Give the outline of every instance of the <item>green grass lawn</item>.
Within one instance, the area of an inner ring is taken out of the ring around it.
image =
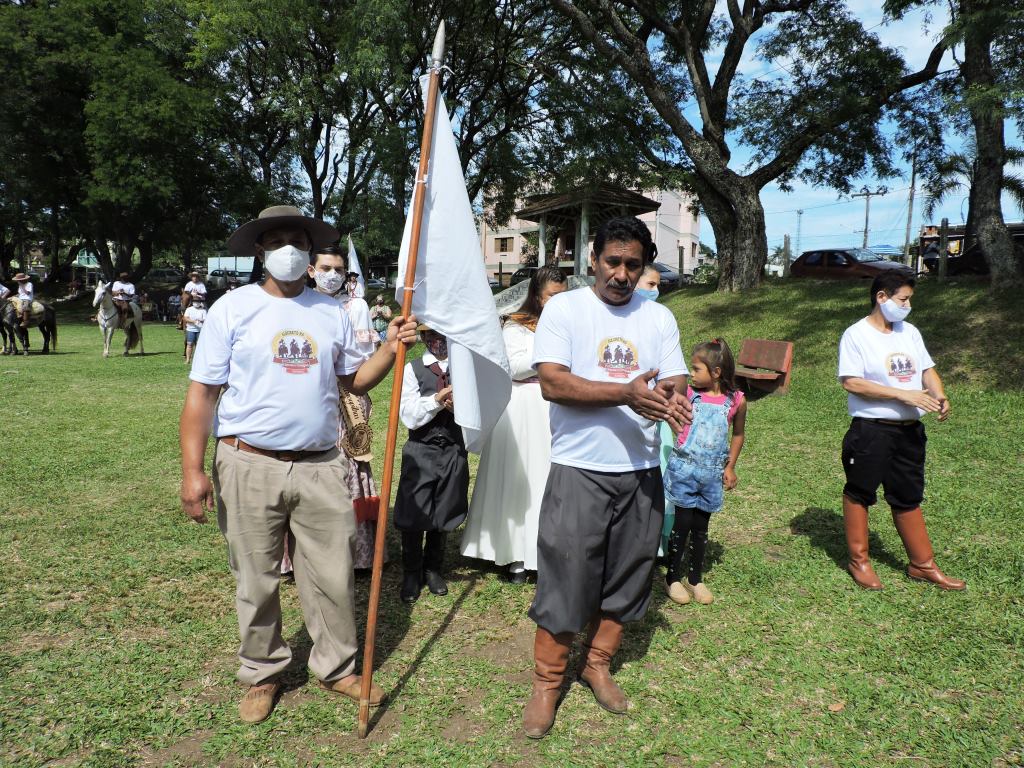
[[[844,394],[835,379],[836,348],[842,329],[867,312],[864,284],[773,283],[756,293],[725,296],[694,287],[664,299],[678,316],[683,346],[721,334],[737,349],[743,337],[787,338],[797,344],[792,392],[751,402],[739,485],[712,521],[707,582],[717,599],[710,607],[669,603],[659,580],[647,620],[628,628],[616,675],[634,704],[627,717],[608,714],[578,684],[571,687],[550,737],[534,743],[520,735],[520,716],[529,688],[533,626],[526,616],[533,589],[508,585],[496,570],[460,558],[452,536],[450,595],[424,596],[411,611],[397,601],[398,543],[392,538],[382,606],[377,678],[392,695],[365,742],[355,738],[356,706],[318,690],[303,666],[309,647],[293,585],[282,585],[286,636],[297,650],[285,694],[268,722],[248,727],[236,718],[234,586],[218,529],[186,522],[178,506],[177,420],[186,384],[180,334],[170,326],[146,326],[146,357],[102,359],[100,332],[83,321],[86,309],[62,307],[58,355],[0,358],[3,411],[0,460],[0,763],[22,765],[334,765],[1003,766],[1024,764],[1024,540],[1020,529],[1024,480],[1024,308],[1019,300],[994,299],[976,282],[919,285],[912,315],[945,377],[954,412],[946,425],[930,418],[926,513],[940,566],[970,583],[966,593],[946,593],[904,577],[905,556],[885,507],[873,512],[872,554],[885,591],[860,592],[844,572],[839,444],[847,425]],[[387,385],[375,393],[378,441],[384,433]],[[368,578],[358,579],[359,622],[364,622]]]

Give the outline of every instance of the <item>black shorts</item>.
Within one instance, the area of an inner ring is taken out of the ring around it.
[[[852,500],[869,507],[877,502],[877,487],[883,485],[885,500],[895,512],[904,511],[919,507],[924,497],[925,476],[926,438],[924,425],[918,421],[908,425],[891,424],[855,417],[843,439],[842,458],[846,479],[843,493]]]
[[[538,542],[538,574],[535,598],[528,614],[541,627],[552,633],[580,632],[598,612],[622,622],[638,621],[645,615],[650,598],[652,574],[664,517],[664,496],[661,473],[659,467],[619,473],[603,473],[552,463],[541,507]]]

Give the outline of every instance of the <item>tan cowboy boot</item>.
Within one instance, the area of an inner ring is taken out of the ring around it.
[[[250,686],[239,705],[239,717],[243,722],[256,723],[265,720],[270,714],[273,708],[276,696],[282,685],[277,682],[271,682]]]
[[[849,561],[846,568],[857,585],[868,590],[881,590],[883,586],[873,569],[869,559],[869,541],[868,510],[866,506],[855,502],[843,495],[843,514],[846,539],[849,555]]]
[[[553,634],[538,626],[535,637],[534,652],[535,665],[532,694],[524,709],[523,716],[523,727],[527,736],[532,739],[542,739],[550,730],[554,723],[558,704],[562,695],[562,687],[568,662],[568,657],[574,637],[573,633]]]
[[[909,511],[893,512],[893,519],[898,532],[904,544],[910,563],[907,568],[907,573],[910,578],[930,582],[946,590],[960,591],[966,588],[966,582],[945,575],[934,562],[934,552],[927,531],[921,508],[918,507]]]
[[[21,315],[21,319],[20,326],[27,329],[29,327],[30,319],[31,309],[27,309],[22,311]]]
[[[623,624],[613,619],[602,616],[591,621],[583,648],[583,652],[578,670],[578,679],[592,691],[599,705],[612,713],[623,714],[628,710],[628,701],[624,693],[610,675],[610,661],[621,645],[623,633]]]

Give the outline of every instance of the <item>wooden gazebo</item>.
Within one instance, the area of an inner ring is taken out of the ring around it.
[[[538,194],[526,198],[526,205],[514,214],[521,220],[537,222],[539,226],[539,244],[538,263],[543,264],[559,261],[561,255],[570,249],[567,244],[571,241],[575,275],[586,275],[590,227],[596,228],[609,219],[619,216],[636,216],[657,210],[660,203],[623,187],[603,182],[593,186],[583,187],[563,192]],[[550,259],[545,251],[548,226],[554,227],[558,233],[554,254]]]

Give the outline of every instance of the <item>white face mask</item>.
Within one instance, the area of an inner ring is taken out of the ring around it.
[[[306,274],[309,263],[309,252],[302,251],[291,245],[265,252],[263,260],[265,268],[270,275],[281,282],[294,282]]]
[[[315,271],[313,275],[315,281],[318,287],[322,292],[333,295],[339,291],[344,283],[344,277],[333,269],[326,271]]]
[[[887,300],[880,303],[880,308],[885,319],[891,323],[904,321],[911,311],[911,306],[898,306],[895,301]]]

